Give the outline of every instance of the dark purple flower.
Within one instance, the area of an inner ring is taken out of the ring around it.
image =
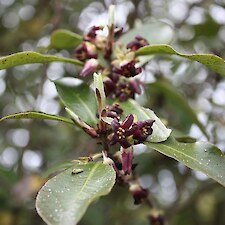
[[[114,37],[117,38],[121,35],[123,31],[123,27],[116,27],[114,30]]]
[[[83,41],[75,50],[74,54],[75,58],[80,59],[78,60],[84,61],[88,59],[95,58],[97,58],[97,54],[95,50],[95,46],[90,43]]]
[[[142,47],[147,46],[145,45],[149,45],[148,41],[142,37],[141,36],[137,36],[134,38],[136,39],[127,44],[127,48],[133,50],[131,51],[135,51]]]
[[[109,74],[109,78],[113,81],[112,82],[116,84],[119,80],[119,77],[120,75],[116,73],[112,72],[113,73]],[[112,69],[113,71],[113,68]]]
[[[103,82],[104,86],[104,90],[106,97],[107,97],[115,91],[116,85],[110,78],[106,77],[107,78],[104,78]]]
[[[115,145],[113,144],[119,143],[123,148],[127,148],[131,146],[131,145],[128,140],[128,137],[132,135],[133,131],[131,127],[133,123],[134,118],[132,114],[128,114],[125,119],[120,123],[118,120],[118,118],[114,118],[111,124],[112,130],[113,131],[112,135],[110,139],[110,145]]]
[[[138,122],[133,124],[132,129],[133,127],[133,134],[134,144],[137,144],[142,143],[146,140],[148,136],[152,134],[153,131],[152,126],[155,121],[153,120],[146,120],[144,121],[138,121]]]
[[[140,71],[142,71],[140,67],[136,68],[135,65],[135,60],[130,60],[132,61],[122,63],[119,68],[115,66],[112,68],[112,72],[117,73],[115,74],[120,74],[122,76],[129,77],[133,77],[140,73],[142,72]]]
[[[102,30],[102,27],[98,26],[92,26],[88,32],[89,33],[85,34],[84,39],[86,41],[90,41],[91,42],[95,41],[97,35],[96,31],[101,30]]]
[[[148,190],[141,187],[139,184],[135,183],[134,184],[130,184],[129,190],[132,194],[134,199],[134,204],[137,205],[141,203],[144,199],[147,199],[148,195]]]
[[[129,174],[128,175],[132,172],[133,153],[133,149],[132,146],[126,149],[122,148],[121,149],[121,156],[122,170],[123,170],[125,175]]]
[[[102,115],[103,117],[107,117],[116,118],[114,117],[118,118],[123,112],[123,110],[124,109],[120,108],[119,104],[116,103],[110,106],[107,106],[104,110],[103,108]]]
[[[115,96],[122,102],[127,100],[129,98],[133,98],[134,100],[135,93],[140,94],[141,92],[141,82],[137,79],[129,79],[131,80],[127,80],[121,81],[116,84],[116,88],[114,92]]]
[[[113,105],[109,106],[109,111],[113,111],[117,113],[119,116],[123,113],[123,110],[118,103],[114,103]]]
[[[124,81],[120,81],[122,82],[117,83],[116,88],[114,93],[116,97],[117,98],[122,102],[127,100],[129,98],[134,98],[134,92],[130,86],[128,82]]]
[[[135,78],[131,78],[129,81],[130,86],[133,91],[138,94],[141,94],[141,86],[143,85],[141,81],[139,79]]]

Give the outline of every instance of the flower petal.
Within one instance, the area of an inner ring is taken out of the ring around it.
[[[123,129],[127,129],[130,128],[133,123],[134,119],[134,116],[131,114],[130,114],[126,116],[121,125],[121,126]]]
[[[117,131],[120,126],[120,125],[117,118],[114,118],[111,124],[112,128],[112,129],[114,132]]]

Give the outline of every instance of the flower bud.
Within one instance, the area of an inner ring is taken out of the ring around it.
[[[133,154],[133,150],[132,146],[127,148],[126,149],[122,147],[121,148],[121,156],[122,170],[123,170],[125,175],[127,175],[131,174],[132,170]]]
[[[134,92],[138,94],[141,94],[141,86],[142,84],[140,80],[135,78],[131,78],[129,81],[129,83]]]
[[[129,190],[132,194],[134,199],[134,203],[135,205],[139,204],[145,199],[148,197],[148,190],[143,188],[137,183],[131,183],[129,189]]]
[[[105,77],[103,81],[104,87],[104,89],[106,97],[107,97],[112,93],[114,92],[116,85],[115,87],[115,83],[113,83],[113,82],[110,78],[106,77],[106,79]]]
[[[149,217],[149,219],[150,225],[165,225],[165,220],[163,216],[164,215],[162,215],[158,212],[153,212]]]
[[[85,77],[89,75],[90,75],[96,71],[99,65],[99,64],[98,60],[97,60],[93,58],[91,59],[89,59],[85,64],[81,72],[80,71],[80,76]]]

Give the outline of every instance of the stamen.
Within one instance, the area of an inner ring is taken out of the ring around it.
[[[122,127],[119,127],[117,132],[116,132],[118,136],[119,139],[125,139],[126,136],[124,135],[125,131]]]

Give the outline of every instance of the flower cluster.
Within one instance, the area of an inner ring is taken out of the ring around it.
[[[118,117],[114,117],[114,118],[111,123],[112,131],[112,132],[109,136],[109,140],[110,140],[109,144],[112,145],[119,143],[121,146],[120,154],[121,156],[120,160],[122,165],[122,169],[125,175],[127,174],[131,174],[133,165],[133,149],[132,144],[136,144],[143,143],[147,138],[147,137],[153,133],[152,126],[155,120],[149,120],[141,121],[134,123],[134,117],[132,114],[128,114],[123,121],[119,121]]]
[[[137,77],[143,70],[137,66],[137,62],[135,58],[135,51],[144,46],[148,45],[148,41],[142,37],[138,36],[125,46],[120,45],[120,43],[116,43],[117,39],[123,30],[112,25],[107,27],[99,26],[93,26],[84,36],[82,43],[74,50],[74,57],[84,62],[84,66],[80,73],[80,77],[85,77],[97,72],[101,73],[103,78],[103,88],[106,95],[104,96],[100,96],[100,91],[96,92],[97,100],[99,97],[99,103],[106,96],[119,100],[121,102],[125,101],[129,98],[135,98],[135,94],[141,94],[142,87],[142,83]],[[119,178],[125,175],[130,175],[134,167],[133,162],[133,149],[132,145],[143,143],[153,131],[152,126],[155,120],[135,121],[133,114],[126,115],[124,120],[120,120],[123,113],[123,111],[118,103],[107,106],[100,106],[97,115],[99,120],[96,128],[91,127],[78,121],[77,122],[90,136],[100,138],[104,151],[108,151],[110,145],[114,145],[118,143],[120,146],[120,156],[115,163],[105,155],[104,160],[111,163]],[[143,189],[140,188],[134,192],[135,204],[140,202],[143,197],[148,193]],[[119,168],[117,164],[120,164]]]
[[[104,87],[107,98],[108,96],[119,99],[119,101],[124,101],[130,98],[134,98],[136,94],[140,94],[142,84],[138,78],[135,78],[135,76],[141,73],[142,69],[136,66],[135,51],[144,46],[148,45],[148,41],[140,36],[136,36],[134,40],[128,43],[126,47],[115,47],[115,52],[113,47],[116,46],[115,41],[119,36],[122,32],[122,28],[114,28],[114,26],[108,28],[108,35],[103,35],[106,28],[102,26],[93,26],[84,36],[82,43],[75,49],[74,53],[74,57],[84,62],[85,64],[81,72],[80,71],[80,76],[85,77],[94,73],[95,72],[101,72],[104,76]]]
[[[151,120],[139,121],[135,123],[134,122],[134,115],[130,114],[126,116],[126,117],[123,121],[119,121],[117,117],[114,118],[111,124],[112,128],[112,132],[113,132],[110,137],[110,144],[113,145],[117,143],[119,143],[123,148],[127,148],[131,146],[133,144],[137,144],[142,143],[147,139],[149,135],[151,135],[153,131],[152,126],[155,120]],[[133,139],[133,143],[131,143],[131,139]]]
[[[141,83],[139,79],[137,78],[133,78],[137,75],[140,74],[142,70],[140,67],[136,67],[136,62],[134,58],[134,54],[128,50],[127,49],[123,52],[119,52],[118,54],[118,58],[111,62],[111,69],[109,75],[104,80],[104,85],[105,91],[107,96],[111,96],[113,98],[118,98],[121,102],[126,100],[129,98],[134,98],[135,94],[141,94]]]

